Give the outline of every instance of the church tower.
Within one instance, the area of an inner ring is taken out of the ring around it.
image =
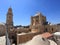
[[[12,9],[11,6],[8,10],[6,19],[6,23],[8,27],[8,30],[13,29],[13,16]]]
[[[31,32],[35,33],[38,32],[42,33],[44,30],[44,24],[46,23],[46,19],[45,15],[44,17],[42,13],[39,13],[35,14],[35,16],[31,16],[31,24],[30,29],[31,27]]]

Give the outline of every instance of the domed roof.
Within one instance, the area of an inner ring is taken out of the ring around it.
[[[38,12],[34,15],[36,16],[41,14],[42,13]]]
[[[12,8],[10,6],[8,10],[12,11]]]
[[[35,36],[31,39],[33,40],[28,41],[25,45],[57,45],[54,41],[50,40],[47,39],[42,37],[41,35],[36,35],[38,36]]]
[[[52,35],[60,35],[60,32],[56,32]]]
[[[5,23],[1,22],[0,21],[0,25],[5,25]]]
[[[36,35],[38,36],[34,36],[32,40],[26,43],[26,45],[49,45],[50,44],[48,40],[44,38],[43,39],[41,35]]]
[[[49,39],[50,45],[57,45],[54,41],[50,40]]]

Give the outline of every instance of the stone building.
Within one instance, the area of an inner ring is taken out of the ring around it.
[[[60,24],[57,24],[56,26],[57,28],[57,32],[60,32]]]
[[[35,16],[31,17],[31,31],[34,32],[39,32],[43,33],[44,31],[44,25],[46,22],[46,17],[44,16],[40,13],[36,14]]]
[[[30,29],[31,27],[31,32],[35,33],[38,32],[42,33],[47,32],[53,33],[53,32],[57,31],[57,26],[56,25],[52,25],[48,24],[48,23],[45,16],[44,17],[42,13],[38,13],[34,16],[31,16],[31,22]]]
[[[4,23],[0,23],[0,36],[6,35],[5,34],[6,28]]]
[[[14,39],[15,33],[13,26],[14,22],[13,24],[13,16],[12,9],[11,6],[8,10],[6,18],[6,26],[8,33],[10,39]]]
[[[6,20],[6,24],[8,28],[9,32],[12,28],[13,30],[13,15],[11,6],[8,10]]]

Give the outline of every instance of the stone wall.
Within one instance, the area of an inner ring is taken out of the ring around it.
[[[6,31],[5,25],[0,25],[0,36],[1,36],[5,35],[5,31]]]
[[[24,43],[32,39],[35,35],[40,34],[38,33],[31,33],[22,35],[17,34],[17,44]]]
[[[60,25],[57,25],[57,32],[60,32]]]
[[[57,26],[55,25],[45,25],[45,31],[48,32],[53,33],[57,31]]]

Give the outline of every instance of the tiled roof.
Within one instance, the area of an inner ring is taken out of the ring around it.
[[[48,32],[47,32],[40,35],[44,38],[48,38],[52,36],[53,35]]]

